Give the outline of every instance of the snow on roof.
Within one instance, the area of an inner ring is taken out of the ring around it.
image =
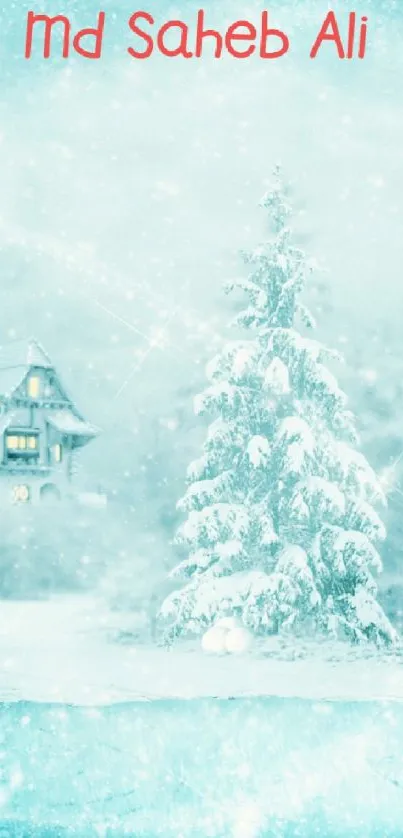
[[[22,383],[32,368],[37,368],[54,370],[54,366],[50,358],[37,340],[31,339],[14,341],[4,345],[0,345],[0,397],[7,398],[11,397]],[[96,437],[100,431],[89,423],[85,422],[78,412],[66,409],[58,413],[47,421],[64,433],[85,437]],[[72,399],[66,394],[65,390],[58,379],[58,385],[64,401],[73,405]]]
[[[77,436],[94,437],[98,435],[99,431],[96,427],[87,422],[86,422],[69,410],[61,410],[54,414],[47,417],[47,422],[62,433]]]
[[[10,396],[20,385],[32,367],[51,368],[53,367],[51,360],[37,341],[33,339],[26,340],[14,341],[0,347],[0,395],[5,396]]]
[[[14,341],[0,347],[0,370],[18,367],[28,368],[35,366],[45,368],[52,368],[53,364],[41,345],[34,339]]]

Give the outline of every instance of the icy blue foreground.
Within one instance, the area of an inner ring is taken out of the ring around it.
[[[27,703],[1,705],[2,837],[38,835],[122,835],[203,838],[211,837],[255,838],[259,836],[349,836],[398,836],[403,834],[403,705],[395,703],[316,703],[298,700],[242,699],[225,701],[209,700],[139,702],[97,709]]]

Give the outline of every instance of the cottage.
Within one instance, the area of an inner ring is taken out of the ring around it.
[[[5,492],[10,501],[17,504],[55,500],[70,495],[74,452],[83,447],[98,435],[98,430],[84,419],[66,392],[50,359],[36,340],[16,341],[0,348],[0,493],[3,497]]]

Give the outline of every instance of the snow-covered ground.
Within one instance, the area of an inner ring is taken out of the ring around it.
[[[99,838],[135,835],[144,838],[260,838],[264,836],[342,838],[382,838],[403,835],[402,789],[403,671],[398,658],[359,655],[348,647],[284,644],[276,641],[245,656],[211,657],[200,652],[195,644],[167,649],[117,644],[115,639],[122,634],[123,614],[110,613],[102,601],[86,597],[63,597],[44,602],[2,602],[0,610],[0,827],[11,835]],[[236,696],[238,701],[216,700]],[[133,618],[127,615],[127,632]]]
[[[99,705],[136,700],[171,698],[265,696],[344,700],[403,700],[403,661],[396,656],[381,657],[368,650],[358,653],[350,648],[333,645],[283,644],[275,641],[244,656],[219,657],[204,655],[195,644],[182,644],[172,649],[117,644],[116,636],[122,625],[122,614],[110,612],[102,601],[93,597],[57,597],[45,602],[2,602],[0,610],[0,702],[21,700],[89,705]]]

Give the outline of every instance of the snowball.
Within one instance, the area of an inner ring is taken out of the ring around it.
[[[202,650],[206,653],[219,655],[227,652],[225,642],[228,631],[227,629],[214,626],[206,631],[202,638],[201,643]]]
[[[248,651],[251,646],[252,636],[248,630],[240,626],[236,618],[232,617],[224,617],[217,620],[214,626],[205,632],[202,638],[201,645],[204,652],[211,654],[223,654],[227,653],[234,654],[242,654]]]
[[[225,647],[227,652],[231,654],[243,654],[250,650],[252,643],[252,636],[248,630],[242,627],[236,627],[227,632],[225,639]]]

